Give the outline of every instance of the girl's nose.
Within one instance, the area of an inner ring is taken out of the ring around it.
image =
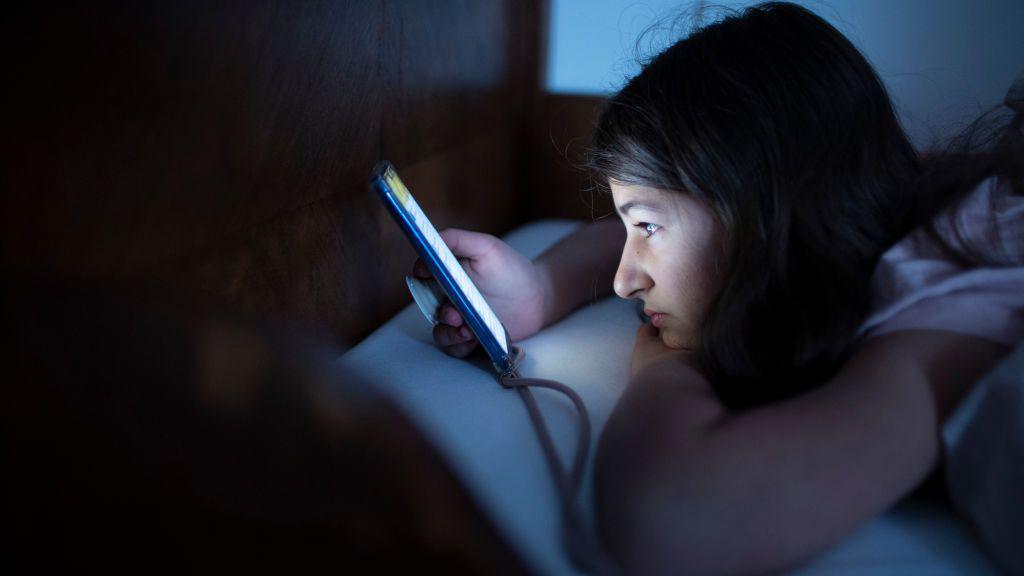
[[[636,263],[635,259],[631,254],[631,249],[627,244],[620,260],[619,266],[615,275],[613,285],[615,293],[622,298],[627,299],[640,297],[644,290],[650,287],[650,278]]]

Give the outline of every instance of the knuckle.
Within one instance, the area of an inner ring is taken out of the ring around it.
[[[461,343],[455,344],[449,347],[451,355],[461,358],[466,356],[470,354],[474,347],[475,343],[466,342],[468,343]]]
[[[443,347],[448,346],[452,344],[452,340],[449,327],[438,323],[433,330],[433,338],[436,344]]]

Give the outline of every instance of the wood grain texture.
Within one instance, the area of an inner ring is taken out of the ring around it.
[[[27,48],[11,58],[16,115],[13,172],[14,210],[6,211],[5,230],[28,232],[16,240],[9,259],[27,266],[52,264],[84,273],[122,274],[195,248],[224,235],[336,192],[340,184],[364,178],[377,156],[365,143],[378,140],[381,90],[377,77],[379,9],[371,3],[160,3],[137,4],[71,5],[58,11],[28,15],[22,38]]]
[[[200,248],[165,267],[153,269],[149,274],[174,291],[196,290],[220,296],[246,315],[304,326],[340,342],[358,341],[410,301],[403,277],[412,271],[415,252],[372,191],[362,183],[339,194],[311,203]],[[399,169],[401,176],[438,229],[452,226],[486,230],[506,230],[514,224],[509,214],[515,194],[508,180],[491,181],[493,173],[510,173],[515,165],[511,132],[499,132],[466,143]]]
[[[259,317],[276,317],[327,332],[340,342],[355,343],[409,301],[401,276],[411,266],[412,254],[365,185],[372,168],[381,158],[391,159],[439,227],[456,225],[499,234],[534,215],[530,203],[516,193],[530,186],[530,125],[538,101],[545,2],[503,0],[438,2],[367,0],[352,2],[147,2],[28,7],[8,20],[3,41],[9,91],[2,97],[11,122],[5,135],[4,206],[0,220],[0,261],[4,274],[55,274],[70,278],[134,280],[176,291],[189,290]]]

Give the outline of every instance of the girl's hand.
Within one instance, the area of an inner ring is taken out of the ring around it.
[[[667,347],[662,341],[658,329],[652,325],[642,323],[637,331],[634,348],[631,359],[630,376],[631,381],[639,373],[648,369],[655,370],[661,370],[661,368],[652,368],[652,366],[663,367],[668,373],[677,372],[684,366],[694,370],[696,366],[696,356],[694,351],[685,349],[675,349]]]
[[[457,258],[465,271],[506,328],[511,341],[518,341],[537,333],[542,326],[547,287],[540,270],[534,263],[499,239],[492,235],[458,229],[446,229],[438,233]],[[445,303],[438,312],[439,323],[434,327],[433,341],[448,354],[457,357],[467,356],[478,346],[478,342],[461,315],[451,303]],[[414,264],[413,275],[419,278],[431,278],[430,274],[425,264],[418,258]]]

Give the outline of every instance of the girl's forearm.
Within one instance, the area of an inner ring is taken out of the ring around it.
[[[678,393],[680,382],[639,374],[630,386],[634,393],[624,411],[613,414],[606,427],[595,463],[595,476],[598,523],[610,552],[634,574],[658,574],[673,570],[694,574],[771,572],[786,569],[837,538],[846,528],[879,509],[867,509],[846,491],[858,480],[843,478],[807,461],[815,459],[814,439],[783,433],[778,427],[753,425],[744,415],[714,415],[715,405],[699,398],[697,382],[688,382],[689,393]],[[836,503],[853,500],[845,512]]]
[[[546,298],[544,308],[544,326],[549,325],[579,307],[610,295],[621,252],[625,242],[625,230],[622,222],[612,217],[590,223],[577,230],[544,252],[535,262],[546,285]]]
[[[609,552],[635,573],[650,573],[659,571],[645,564],[654,557],[654,540],[644,527],[652,524],[651,508],[647,503],[663,494],[664,482],[655,487],[655,478],[663,478],[666,459],[693,463],[703,457],[702,442],[707,433],[729,413],[716,400],[707,380],[696,370],[685,369],[680,373],[656,368],[636,373],[620,398],[601,435],[595,459],[595,500],[597,511],[597,524]],[[682,525],[677,527],[661,526],[666,532],[683,530],[688,524],[687,502],[672,498],[662,501],[660,505],[675,510]],[[683,563],[678,568],[693,568]]]
[[[969,342],[935,336],[902,342],[883,336],[823,387],[790,400],[738,413],[725,412],[700,374],[652,370],[635,375],[604,429],[595,462],[595,492],[599,524],[608,548],[638,574],[664,572],[668,567],[693,573],[745,573],[783,570],[814,555],[909,492],[935,465],[938,455],[937,420],[924,367],[950,355],[961,365],[985,354]],[[935,378],[970,382],[978,374],[942,368]],[[929,354],[920,364],[902,360],[923,351]]]

